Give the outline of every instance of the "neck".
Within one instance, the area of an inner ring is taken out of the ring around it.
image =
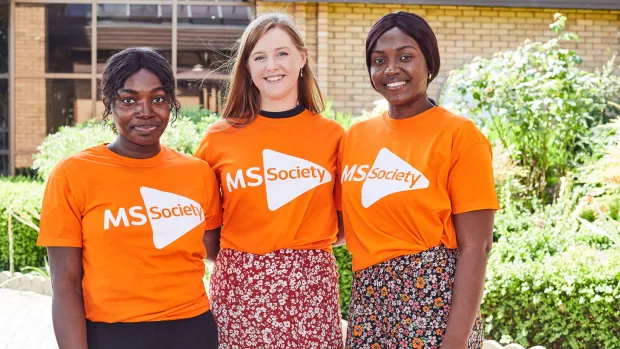
[[[130,158],[139,159],[144,159],[151,158],[157,155],[161,151],[161,147],[159,141],[157,143],[150,145],[139,145],[132,142],[125,137],[119,134],[117,138],[114,142],[107,145],[108,149],[119,155]]]
[[[416,99],[413,103],[405,105],[389,105],[389,116],[393,119],[403,119],[415,116],[424,112],[430,109],[434,106],[429,100],[425,92],[420,98]]]
[[[286,111],[290,110],[294,108],[299,104],[298,99],[297,93],[292,93],[289,95],[277,100],[271,99],[266,98],[261,95],[261,102],[260,109],[264,111],[273,112],[279,112]]]

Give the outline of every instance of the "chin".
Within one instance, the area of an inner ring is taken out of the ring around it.
[[[269,100],[274,101],[282,100],[286,98],[290,92],[290,89],[283,91],[270,91],[270,93],[266,93],[263,95],[265,99]]]
[[[129,138],[130,142],[131,142],[137,145],[144,146],[150,146],[158,144],[160,141],[161,135],[152,135],[154,136],[144,137],[136,136]]]
[[[389,104],[395,106],[401,106],[406,105],[411,103],[411,98],[403,98],[399,96],[392,96],[386,95],[388,96],[384,96],[384,97]]]

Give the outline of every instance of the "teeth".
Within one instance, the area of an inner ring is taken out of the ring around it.
[[[391,83],[387,84],[387,87],[390,88],[401,86],[405,84],[407,82],[402,81],[400,82]]]
[[[273,77],[268,77],[267,80],[271,82],[273,82],[281,80],[284,77],[282,76],[277,76]]]

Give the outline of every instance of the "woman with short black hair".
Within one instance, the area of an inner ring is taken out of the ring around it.
[[[366,44],[366,61],[372,85],[388,102],[389,110],[382,115],[353,125],[343,136],[339,154],[344,224],[347,245],[352,254],[354,273],[346,348],[439,348],[450,349],[481,348],[483,331],[479,315],[488,254],[491,248],[494,213],[499,207],[494,186],[490,144],[471,120],[453,114],[430,101],[427,95],[428,84],[439,74],[440,62],[438,46],[433,31],[424,19],[412,13],[400,12],[385,15],[370,30]]]
[[[38,244],[48,248],[53,289],[52,317],[59,349],[161,349],[218,348],[217,331],[203,283],[205,250],[203,239],[211,234],[216,234],[222,222],[218,182],[208,164],[175,151],[160,144],[160,138],[169,123],[170,114],[176,117],[180,106],[175,94],[175,80],[170,66],[163,56],[150,49],[133,48],[117,53],[109,59],[103,72],[102,87],[105,116],[112,115],[117,138],[114,142],[93,147],[64,159],[56,166],[49,178],[43,200]]]

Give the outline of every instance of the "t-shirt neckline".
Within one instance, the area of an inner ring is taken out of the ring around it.
[[[443,110],[443,108],[439,106],[435,106],[419,114],[402,119],[395,119],[390,117],[389,111],[385,111],[381,116],[384,122],[389,128],[400,129],[408,128],[416,125],[434,115],[435,115]]]
[[[141,159],[136,159],[123,156],[116,153],[109,149],[107,146],[110,143],[105,143],[99,146],[100,150],[108,157],[117,163],[122,165],[134,167],[151,167],[156,166],[160,164],[164,158],[168,150],[164,145],[161,145],[161,149],[159,153],[151,158]]]

